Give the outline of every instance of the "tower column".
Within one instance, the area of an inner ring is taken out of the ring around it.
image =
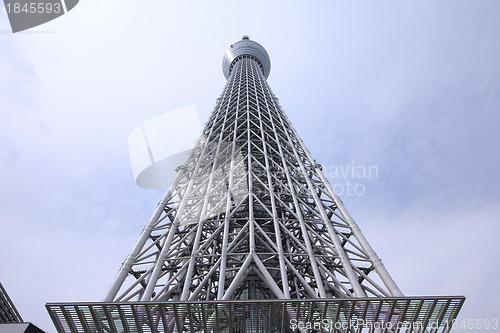
[[[450,330],[443,323],[453,323],[464,301],[465,297],[404,297],[394,281],[298,135],[267,82],[271,67],[269,55],[261,45],[244,36],[242,40],[231,45],[223,57],[222,68],[227,82],[203,131],[142,233],[101,303],[48,304],[47,308],[59,332],[238,332],[307,332],[318,327],[294,327],[294,320],[335,324],[335,332],[346,333],[379,330],[376,325],[382,323],[398,324],[381,330],[390,331],[403,324],[404,330],[426,331],[425,325],[435,319],[445,333]],[[373,326],[354,328],[352,322],[361,322]],[[438,328],[432,322],[432,332],[438,332]],[[419,326],[408,327],[409,322]]]

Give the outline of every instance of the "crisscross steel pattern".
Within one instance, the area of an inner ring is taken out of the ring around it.
[[[310,155],[287,118],[264,77],[260,66],[253,57],[240,58],[235,64],[222,95],[204,129],[203,134],[180,170],[178,176],[161,205],[160,215],[150,223],[146,230],[147,234],[137,251],[128,258],[129,281],[119,280],[120,290],[108,297],[106,301],[155,300],[187,300],[304,298],[383,296],[398,296],[402,295],[352,220],[339,206],[341,202],[333,192],[321,171],[321,167]]]
[[[458,299],[427,299],[418,304],[405,298],[323,174],[321,166],[314,160],[288,119],[268,83],[261,64],[271,60],[255,58],[267,53],[258,43],[243,42],[233,47],[258,45],[259,52],[230,51],[239,56],[231,59],[226,85],[201,135],[183,164],[179,166],[177,176],[144,229],[103,300],[103,305],[50,305],[49,310],[61,331],[83,329],[72,327],[78,322],[90,331],[115,332],[112,326],[122,322],[121,330],[130,331],[125,325],[136,325],[134,331],[144,330],[142,319],[152,331],[162,322],[166,331],[181,330],[191,325],[190,331],[224,331],[211,326],[214,316],[234,332],[254,330],[253,325],[267,325],[265,330],[258,326],[254,331],[284,330],[269,313],[279,314],[278,318],[295,318],[308,305],[310,318],[351,318],[343,304],[354,304],[352,315],[358,318],[376,313],[398,317],[402,310],[411,313],[450,318],[456,315]],[[104,317],[108,319],[107,328],[99,328]],[[240,314],[249,312],[256,314],[249,317]],[[218,313],[219,305],[225,310]]]

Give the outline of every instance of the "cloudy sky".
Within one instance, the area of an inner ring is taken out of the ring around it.
[[[136,187],[129,162],[127,137],[140,124],[167,111],[195,103],[203,123],[207,119],[225,83],[220,66],[226,48],[246,34],[263,45],[271,56],[272,67],[269,82],[284,109],[317,161],[322,164],[345,203],[405,295],[464,295],[468,297],[459,319],[500,319],[499,283],[500,181],[497,173],[500,168],[500,2],[495,0],[347,1],[178,1],[82,0],[72,11],[56,20],[22,33],[12,34],[5,11],[0,9],[0,254],[0,279],[25,319],[52,333],[54,329],[43,305],[50,301],[100,301],[164,192]],[[372,174],[351,173],[371,167]]]

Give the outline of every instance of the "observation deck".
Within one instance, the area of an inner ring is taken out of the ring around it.
[[[246,58],[251,58],[257,61],[261,68],[266,79],[267,79],[270,73],[271,67],[271,63],[270,58],[266,50],[258,43],[249,39],[249,37],[245,35],[241,40],[231,45],[226,52],[223,59],[222,65],[223,73],[227,81],[231,73],[232,69],[234,65],[239,59]]]

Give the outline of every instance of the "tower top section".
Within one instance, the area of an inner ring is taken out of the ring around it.
[[[270,73],[271,65],[270,58],[266,50],[258,43],[249,39],[249,37],[245,35],[241,40],[231,45],[226,52],[223,59],[222,65],[223,73],[227,80],[235,63],[239,60],[247,57],[255,59],[260,65],[262,69],[264,75],[267,79]]]

